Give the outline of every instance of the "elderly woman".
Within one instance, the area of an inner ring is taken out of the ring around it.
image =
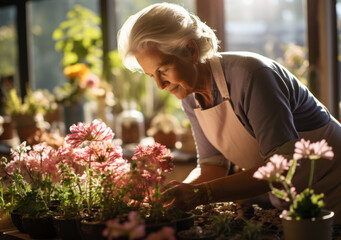
[[[316,192],[325,192],[326,208],[334,211],[336,215],[336,222],[341,224],[341,179],[339,175],[341,171],[341,126],[297,78],[277,62],[257,54],[245,52],[227,52],[217,53],[218,41],[213,31],[197,17],[178,5],[162,3],[151,5],[132,16],[125,22],[118,35],[118,48],[126,67],[133,71],[140,70],[154,79],[159,89],[168,91],[180,99],[184,110],[190,120],[197,149],[198,165],[183,183],[178,183],[173,189],[175,196],[174,204],[185,209],[190,209],[200,204],[222,201],[233,201],[253,197],[269,191],[267,182],[254,179],[253,174],[274,153],[286,155],[293,152],[295,142],[301,138],[317,141],[325,139],[333,149],[336,157],[331,161],[317,161],[313,187]],[[293,180],[298,192],[306,188],[309,171],[309,161],[303,162],[297,170]],[[231,161],[245,170],[244,171],[227,176]],[[200,192],[193,191],[196,187]]]

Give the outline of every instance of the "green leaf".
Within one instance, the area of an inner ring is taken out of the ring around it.
[[[63,38],[64,36],[64,32],[60,29],[56,29],[53,33],[53,34],[52,36],[53,40],[58,40]]]
[[[78,59],[78,58],[77,54],[76,54],[72,52],[67,52],[66,54],[65,52],[63,63],[64,66],[73,65],[71,64],[77,63]]]
[[[63,49],[65,45],[64,41],[58,41],[55,45],[55,49],[58,51],[64,50]]]

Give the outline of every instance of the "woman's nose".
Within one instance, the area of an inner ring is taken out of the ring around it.
[[[165,81],[160,77],[155,76],[154,79],[159,89],[161,90],[165,89],[168,85],[169,83],[166,81]]]

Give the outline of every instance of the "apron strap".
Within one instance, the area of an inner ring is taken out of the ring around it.
[[[214,78],[220,93],[222,96],[224,101],[225,100],[230,100],[230,97],[223,71],[220,59],[221,58],[220,55],[215,55],[213,58],[209,59],[209,61],[212,71]]]
[[[230,97],[223,70],[221,64],[220,60],[221,56],[217,54],[210,59],[209,60],[210,65],[213,75],[215,81],[217,85],[219,91],[224,101],[225,100],[230,100]],[[200,108],[200,105],[198,101],[195,96],[195,93],[193,93],[193,97],[195,101],[197,108]]]

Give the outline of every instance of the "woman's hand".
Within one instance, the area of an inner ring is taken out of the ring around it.
[[[167,190],[162,193],[163,194],[169,194],[173,197],[171,201],[165,203],[165,207],[176,207],[184,211],[188,211],[194,209],[196,206],[207,203],[207,196],[205,187],[202,183],[197,185],[184,183],[174,182],[170,183],[174,186]]]

